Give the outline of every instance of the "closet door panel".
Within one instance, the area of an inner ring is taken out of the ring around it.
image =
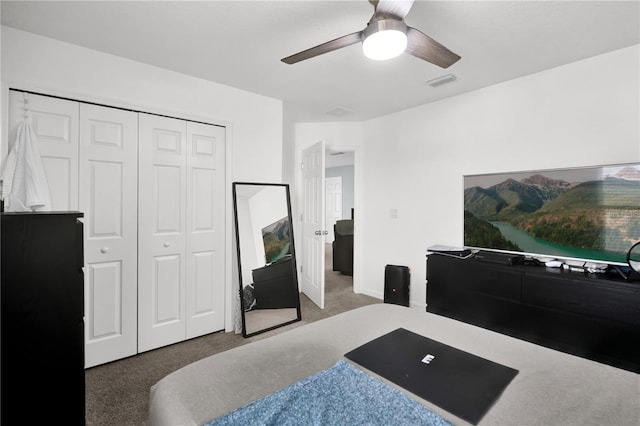
[[[139,114],[140,131],[139,154],[139,225],[138,338],[138,349],[141,352],[185,340],[185,279],[186,214],[186,121],[145,114]]]
[[[153,320],[154,326],[172,324],[181,321],[181,309],[180,304],[181,298],[180,277],[182,268],[180,255],[170,255],[166,256],[154,256],[153,298],[152,304],[153,312]]]
[[[187,122],[187,227],[186,254],[188,258],[187,269],[187,304],[187,339],[224,329],[224,296],[225,228],[225,128],[217,126]]]
[[[89,318],[94,319],[85,321],[87,335],[85,339],[86,344],[94,343],[100,339],[106,339],[116,337],[121,334],[122,326],[120,311],[121,305],[118,301],[122,296],[122,263],[118,261],[110,262],[93,263],[86,267],[86,274],[91,283],[87,286],[91,294],[90,304],[84,313],[91,312]],[[92,362],[87,360],[85,355],[85,367],[91,366]]]
[[[30,111],[32,123],[38,139],[38,147],[47,178],[52,204],[52,210],[59,211],[65,211],[78,210],[78,126],[79,106],[78,102],[31,94],[11,90],[10,94],[9,135],[9,150],[13,147],[17,133],[17,127],[25,119],[26,109]]]
[[[80,104],[80,128],[79,167],[80,207],[85,216],[85,366],[89,367],[133,355],[137,352],[137,163],[138,126],[136,113],[117,109],[85,104]]]

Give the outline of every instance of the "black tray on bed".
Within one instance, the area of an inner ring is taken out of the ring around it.
[[[519,371],[477,356],[414,333],[402,328],[398,328],[347,353],[345,357],[400,386],[416,395],[473,424],[477,424],[499,397]]]

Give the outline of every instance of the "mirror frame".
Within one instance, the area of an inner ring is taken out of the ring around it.
[[[249,337],[266,332],[297,322],[301,321],[300,295],[296,263],[295,240],[294,235],[290,196],[290,191],[289,184],[253,182],[232,182],[232,190],[235,234],[236,238],[236,250],[238,270],[240,306],[242,322],[242,333],[243,337]],[[247,186],[280,187],[285,188],[285,193],[287,205],[287,212],[289,220],[291,239],[290,247],[292,271],[292,286],[296,292],[296,318],[248,333],[247,332],[245,313],[243,274],[241,257],[240,236],[238,225],[238,216],[237,187],[242,185]]]
[[[640,269],[636,269],[632,263],[632,261],[635,262],[639,262],[639,261],[635,259],[631,259],[631,255],[634,250],[636,247],[640,247],[640,242],[636,242],[638,243],[633,244],[629,250],[628,250],[626,259],[629,266],[631,270],[637,272],[635,273],[640,273]]]
[[[636,260],[630,258],[633,250],[637,247],[640,247],[640,241],[635,243],[631,246],[627,252],[626,258],[627,266],[623,267],[615,265],[611,266],[613,270],[617,272],[620,276],[626,280],[630,280],[635,281],[640,278],[640,270],[636,269],[631,262]]]

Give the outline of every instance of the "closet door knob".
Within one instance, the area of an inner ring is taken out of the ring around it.
[[[164,247],[166,248],[170,246],[170,243],[168,242],[164,242],[163,244],[163,248]]]
[[[109,247],[104,247],[100,249],[100,252],[104,254],[105,254],[109,251]]]

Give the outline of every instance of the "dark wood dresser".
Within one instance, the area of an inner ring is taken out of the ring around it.
[[[576,272],[542,266],[502,264],[478,260],[473,258],[464,259],[438,254],[429,254],[427,258],[427,290],[426,295],[427,311],[452,318],[558,350],[624,369],[640,373],[640,281],[613,277],[603,274]]]
[[[70,425],[85,425],[84,327],[83,250],[83,225],[79,220],[83,215],[78,212],[44,212],[40,213],[1,213],[1,267],[0,272],[1,302],[1,371],[1,420],[3,425],[34,423],[39,422]]]

